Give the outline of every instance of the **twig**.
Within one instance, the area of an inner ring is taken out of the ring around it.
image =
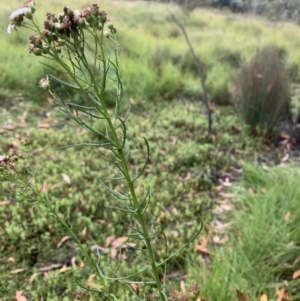
[[[170,11],[168,10],[169,13],[172,19],[181,30],[182,31],[188,45],[191,53],[194,59],[196,65],[198,76],[199,76],[202,88],[204,101],[206,107],[208,122],[208,134],[212,134],[212,111],[211,111],[209,102],[206,89],[205,84],[204,76],[200,60],[196,55],[184,27]]]

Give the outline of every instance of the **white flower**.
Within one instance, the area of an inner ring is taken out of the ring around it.
[[[75,10],[74,13],[74,22],[77,23],[81,17],[81,12],[79,10]]]
[[[7,31],[9,33],[11,33],[12,29],[15,29],[16,31],[16,27],[19,26],[23,25],[23,20],[25,15],[28,16],[31,14],[32,14],[31,9],[27,7],[22,7],[24,8],[20,8],[13,12],[10,16],[10,20]]]
[[[58,22],[55,22],[54,25],[57,30],[61,30],[62,28],[62,24]]]
[[[9,24],[8,27],[7,32],[10,33],[11,33],[13,29],[17,29],[16,28],[15,24]]]
[[[50,84],[50,82],[48,76],[46,78],[42,78],[39,82],[39,85],[42,89],[47,90],[49,91],[51,87]]]

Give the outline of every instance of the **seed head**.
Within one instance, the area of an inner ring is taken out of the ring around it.
[[[39,86],[43,89],[49,91],[51,88],[50,83],[48,77],[46,78],[42,78],[39,82]]]
[[[80,28],[84,29],[88,26],[90,25],[86,22],[85,18],[81,18],[78,20],[78,24]]]
[[[23,5],[23,7],[26,7],[30,9],[32,13],[33,14],[34,14],[36,10],[35,1],[33,0],[26,0]]]
[[[107,20],[107,15],[105,11],[100,11],[99,14],[99,19],[100,23],[104,24]]]
[[[195,283],[192,284],[189,290],[190,294],[194,296],[198,296],[198,295],[200,292],[200,286],[199,284],[195,282]]]
[[[110,33],[109,32],[105,30],[103,33],[103,34],[106,38],[110,38]]]
[[[17,27],[19,27],[24,25],[24,17],[29,18],[27,19],[32,19],[33,15],[35,11],[35,2],[32,0],[26,0],[23,5],[23,7],[16,10],[10,15],[9,25],[7,30],[9,34],[13,30],[17,30]]]
[[[42,40],[40,36],[38,35],[31,35],[29,38],[30,44],[32,44],[37,47],[43,46],[42,45]]]

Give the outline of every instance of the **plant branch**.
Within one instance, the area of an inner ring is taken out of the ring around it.
[[[195,62],[197,70],[198,75],[200,79],[200,81],[202,88],[203,93],[204,103],[206,107],[206,110],[208,122],[208,134],[212,134],[212,114],[205,84],[204,73],[203,75],[202,65],[194,50],[186,32],[185,28],[169,10],[168,11],[172,19],[175,23],[181,30],[185,38]]]

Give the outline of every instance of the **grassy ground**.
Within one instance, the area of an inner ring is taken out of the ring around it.
[[[285,300],[299,300],[299,279],[295,273],[300,270],[299,259],[299,172],[294,166],[266,167],[271,163],[278,163],[283,158],[282,150],[265,144],[259,137],[253,138],[237,115],[235,106],[221,107],[217,104],[232,102],[231,94],[233,90],[232,77],[243,61],[251,56],[258,47],[272,42],[285,51],[291,74],[297,84],[300,64],[298,30],[293,24],[266,23],[261,20],[201,10],[186,16],[177,7],[168,6],[186,26],[197,53],[203,61],[209,93],[213,102],[214,134],[208,137],[204,105],[199,100],[201,92],[192,58],[180,32],[170,20],[164,5],[135,2],[105,1],[102,5],[114,19],[119,28],[125,93],[125,101],[132,103],[132,114],[127,122],[132,146],[132,168],[136,169],[144,158],[143,135],[148,138],[151,149],[151,162],[138,186],[141,192],[150,184],[154,192],[151,204],[151,220],[161,222],[166,228],[170,250],[174,250],[188,240],[200,225],[199,216],[205,226],[199,239],[168,264],[168,287],[182,290],[195,280],[201,284],[201,290],[208,300],[234,300],[238,289],[240,300],[255,300],[266,294],[268,300],[278,300],[278,294],[284,294]],[[50,194],[62,213],[68,218],[83,241],[92,248],[99,245],[105,249],[104,262],[116,263],[108,238],[121,238],[127,230],[128,218],[105,208],[113,202],[101,184],[98,177],[105,174],[105,167],[95,149],[82,148],[54,151],[56,147],[98,139],[82,129],[75,129],[71,122],[58,114],[50,98],[38,91],[36,83],[48,71],[26,52],[27,37],[23,32],[0,36],[0,64],[1,72],[0,87],[1,154],[20,147],[20,139],[30,136],[32,150],[40,175],[41,187]],[[21,204],[11,195],[1,193],[0,208],[0,300],[12,300],[17,292],[22,291],[27,300],[74,300],[79,287],[74,282],[86,283],[92,281],[91,272],[62,231],[40,207]],[[132,272],[139,267],[131,249],[126,251],[119,267],[120,273]],[[13,9],[19,7],[18,1],[11,1],[10,7],[1,3],[1,25],[4,31],[6,26],[4,21]],[[111,286],[121,300],[128,300],[127,292],[116,283]],[[52,1],[51,11],[59,11],[59,1]],[[162,256],[162,243],[157,241],[157,254]],[[111,268],[108,263],[103,268],[108,274]],[[91,295],[83,300],[99,300]],[[80,1],[72,1],[73,8]],[[51,8],[41,7],[45,12]]]

